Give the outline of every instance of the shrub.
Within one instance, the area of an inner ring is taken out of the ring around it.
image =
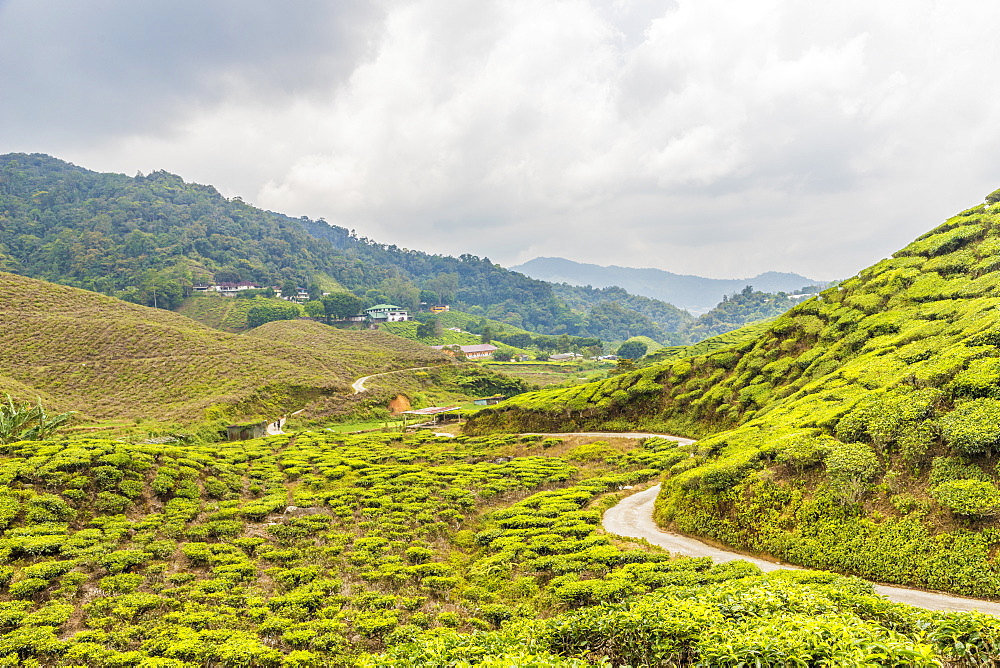
[[[861,443],[836,443],[823,461],[832,484],[844,500],[855,502],[869,489],[869,483],[878,473],[880,464],[878,458],[869,446]]]
[[[41,578],[29,578],[16,582],[10,585],[9,590],[10,595],[14,598],[22,599],[31,598],[36,594],[46,589],[49,585],[49,581]]]
[[[941,418],[940,422],[945,440],[951,447],[963,454],[980,454],[992,451],[1000,439],[1000,401],[986,398],[980,398],[960,404],[951,412]]]
[[[777,461],[792,467],[801,474],[807,468],[819,465],[830,452],[831,448],[837,441],[828,437],[818,437],[803,435],[792,439],[776,456]]]
[[[935,457],[932,461],[929,483],[930,487],[934,487],[946,482],[961,480],[973,480],[988,481],[989,477],[980,467],[974,464],[964,462],[960,457]]]
[[[934,487],[931,492],[932,497],[941,505],[949,509],[956,514],[978,517],[989,516],[1000,514],[1000,491],[993,483],[976,480],[953,480]]]
[[[143,580],[143,576],[136,574],[131,574],[123,573],[121,574],[107,576],[101,579],[99,583],[101,589],[109,593],[120,594],[131,593],[137,590]]]

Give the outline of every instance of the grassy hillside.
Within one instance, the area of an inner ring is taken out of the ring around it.
[[[3,334],[0,362],[9,385],[0,388],[31,399],[37,393],[50,399],[55,408],[78,410],[93,418],[130,418],[188,423],[202,421],[207,408],[220,404],[231,417],[298,408],[319,396],[349,392],[349,384],[355,377],[383,370],[448,362],[448,357],[422,346],[380,333],[343,332],[317,323],[273,322],[247,337],[216,331],[175,313],[138,306],[93,293],[0,272],[0,330]]]
[[[423,343],[427,345],[475,345],[481,343],[481,337],[470,333],[453,332],[445,328],[439,336],[418,337],[417,330],[419,323],[415,321],[384,323],[379,326],[381,331],[406,339]]]
[[[206,294],[196,294],[184,300],[175,311],[189,318],[212,328],[233,333],[241,333],[246,331],[249,327],[247,320],[249,310],[264,298],[248,299],[239,299],[223,296],[219,294],[208,293]]]
[[[246,336],[262,339],[272,343],[334,356],[346,375],[352,379],[365,375],[407,367],[440,364],[447,357],[421,343],[406,340],[378,330],[341,330],[316,321],[304,320],[273,321],[248,331]]]
[[[343,437],[306,431],[297,435],[205,446],[135,445],[105,440],[22,442],[0,448],[0,656],[6,665],[137,666],[455,666],[760,665],[985,665],[1000,652],[1000,622],[986,615],[925,612],[878,598],[867,583],[823,573],[762,574],[747,562],[713,565],[708,559],[674,558],[660,550],[601,534],[600,510],[618,498],[615,489],[649,480],[668,462],[656,441],[642,448],[623,442],[508,437],[448,440],[427,435]]]
[[[468,430],[572,430],[605,427],[666,429],[704,438],[693,448],[678,449],[658,505],[658,519],[676,528],[799,564],[859,574],[872,579],[1000,598],[1000,566],[994,556],[1000,548],[1000,475],[1000,204],[977,206],[953,217],[899,252],[772,322],[760,336],[714,353],[653,366],[600,383],[521,396],[477,414]]]

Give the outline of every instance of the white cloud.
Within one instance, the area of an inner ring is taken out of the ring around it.
[[[474,253],[511,263],[543,255],[720,276],[740,276],[775,268],[827,278],[853,273],[1000,185],[1000,100],[990,87],[1000,51],[993,34],[1000,8],[969,0],[860,2],[679,0],[671,4],[649,1],[408,0],[360,7],[345,15],[309,17],[311,39],[291,57],[243,62],[230,50],[184,61],[184,75],[171,77],[170,113],[98,133],[91,142],[75,138],[38,147],[88,167],[128,172],[164,168],[290,215],[322,216],[380,240],[435,252]],[[117,76],[96,64],[105,86]],[[208,91],[193,82],[225,82]]]

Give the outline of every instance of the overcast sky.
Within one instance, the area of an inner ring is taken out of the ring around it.
[[[508,266],[542,255],[719,277],[747,277],[766,270],[793,271],[822,280],[852,275],[1000,186],[1000,4],[983,0],[676,0],[415,0],[356,2],[224,0],[0,0],[0,152],[43,152],[94,170],[129,173],[165,169],[274,211],[325,219],[386,243],[447,254],[474,253]]]

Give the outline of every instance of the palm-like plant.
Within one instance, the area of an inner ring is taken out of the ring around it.
[[[41,440],[49,437],[68,422],[76,412],[72,411],[50,416],[45,410],[40,399],[35,406],[27,402],[18,402],[7,392],[4,403],[0,403],[0,444],[6,444],[22,440]]]

